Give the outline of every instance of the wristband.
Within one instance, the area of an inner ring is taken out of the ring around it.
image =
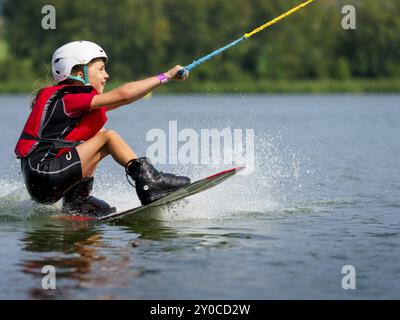
[[[163,85],[167,83],[168,83],[169,80],[168,79],[165,75],[166,74],[162,73],[157,76],[157,77],[161,84]]]

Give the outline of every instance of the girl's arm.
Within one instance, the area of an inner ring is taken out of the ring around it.
[[[91,109],[99,108],[103,106],[107,106],[108,111],[115,109],[123,105],[129,104],[145,96],[161,85],[160,80],[155,76],[146,79],[127,83],[109,92],[102,94],[97,95],[93,97],[91,104]],[[187,75],[182,79],[176,77],[176,74],[182,67],[178,65],[167,72],[165,74],[169,81],[185,80],[188,75]]]
[[[110,101],[119,101],[115,103],[110,102],[110,103],[101,104],[104,102],[100,102],[100,107],[106,105],[107,107],[107,111],[110,111],[131,103],[135,101],[140,99],[161,85],[160,80],[156,77],[152,77],[147,79],[128,83],[125,84],[120,87],[105,94],[100,95],[102,96],[113,93],[115,94],[110,95]],[[94,97],[92,103],[92,110],[93,108],[93,103]],[[109,97],[103,97],[107,99]]]

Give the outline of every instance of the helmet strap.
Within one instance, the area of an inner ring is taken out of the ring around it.
[[[88,65],[84,65],[83,68],[84,78],[85,84],[89,84],[88,69]]]
[[[68,78],[66,79],[78,81],[85,85],[85,83],[86,85],[85,80],[78,76],[68,76]]]
[[[85,85],[89,84],[88,73],[88,67],[89,66],[85,65],[83,67],[83,72],[84,76],[83,78],[79,76],[71,76],[73,75],[68,76],[68,79],[73,80],[79,81]]]

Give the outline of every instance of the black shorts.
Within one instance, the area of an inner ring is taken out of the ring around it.
[[[65,192],[82,179],[82,171],[80,158],[75,148],[72,148],[69,152],[62,155],[58,158],[47,159],[33,164],[32,161],[29,157],[21,160],[21,167],[27,189],[32,199],[39,203],[46,204],[51,204],[60,200]]]

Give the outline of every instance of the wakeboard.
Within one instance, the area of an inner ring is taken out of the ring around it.
[[[231,169],[222,171],[194,182],[185,187],[171,193],[147,205],[144,205],[130,209],[113,213],[106,215],[97,217],[88,215],[84,215],[52,216],[56,219],[79,221],[97,221],[106,222],[118,219],[123,219],[139,213],[151,208],[160,207],[167,204],[178,201],[185,198],[204,191],[213,187],[219,184],[233,176],[246,167],[237,167]]]

